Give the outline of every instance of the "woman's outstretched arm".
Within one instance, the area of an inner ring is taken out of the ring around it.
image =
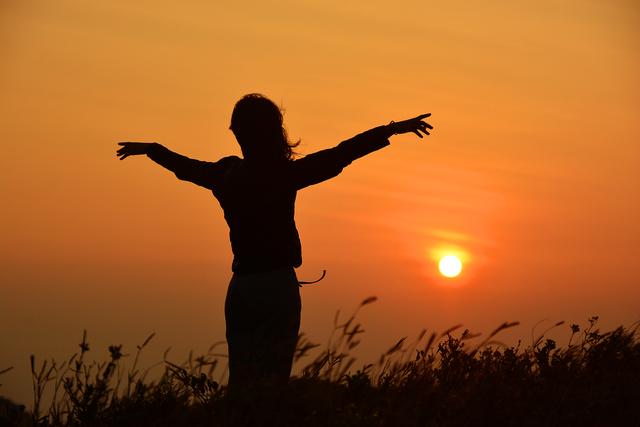
[[[192,159],[174,152],[157,143],[133,142],[121,142],[117,144],[122,146],[117,152],[117,156],[122,160],[129,156],[138,155],[146,155],[153,161],[174,173],[178,179],[189,181],[206,188],[213,189],[222,172],[221,164],[222,160],[217,162],[209,162]]]
[[[389,139],[392,135],[407,133],[414,133],[421,138],[425,135],[430,135],[429,130],[434,128],[423,120],[432,114],[428,113],[406,120],[388,124],[371,129],[342,142],[336,147],[311,154],[293,162],[293,179],[295,187],[299,189],[321,182],[336,176],[353,161],[370,153],[389,145]]]

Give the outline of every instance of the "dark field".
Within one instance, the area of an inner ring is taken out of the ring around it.
[[[373,364],[362,366],[349,353],[357,346],[363,330],[355,315],[345,322],[336,321],[335,332],[327,348],[322,349],[300,336],[296,358],[314,358],[284,390],[265,384],[237,395],[228,395],[226,387],[217,383],[226,366],[226,357],[215,353],[215,345],[207,355],[195,357],[180,365],[163,360],[164,372],[158,381],[146,379],[146,371],[138,366],[138,356],[151,339],[152,335],[129,358],[129,368],[122,364],[124,350],[119,346],[109,347],[110,361],[89,362],[90,347],[85,334],[78,353],[63,362],[40,362],[31,356],[35,396],[32,411],[21,413],[20,409],[0,405],[0,425],[77,426],[221,426],[250,425],[307,426],[472,426],[481,425],[547,426],[640,426],[640,344],[637,325],[605,332],[599,331],[595,316],[583,327],[558,323],[552,328],[568,328],[569,341],[560,345],[545,336],[546,330],[529,345],[505,346],[498,341],[500,331],[515,325],[505,323],[483,339],[457,326],[441,333],[423,333],[412,343],[402,338]],[[368,297],[360,307],[376,300]]]

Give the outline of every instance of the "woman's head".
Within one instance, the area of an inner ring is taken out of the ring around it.
[[[295,154],[292,149],[300,143],[290,143],[283,122],[282,112],[278,106],[265,96],[256,93],[246,95],[237,102],[233,110],[230,127],[241,147],[244,157],[266,160],[284,159],[291,160]]]

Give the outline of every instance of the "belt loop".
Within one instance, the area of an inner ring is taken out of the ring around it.
[[[299,288],[300,287],[302,287],[302,285],[313,284],[320,282],[326,275],[326,270],[323,269],[321,277],[319,279],[312,281],[298,281]]]

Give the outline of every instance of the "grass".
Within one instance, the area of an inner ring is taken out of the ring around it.
[[[77,426],[214,426],[256,425],[307,426],[457,426],[480,425],[544,426],[614,426],[640,425],[640,343],[637,325],[605,332],[599,330],[597,317],[590,318],[584,328],[559,322],[552,328],[568,328],[569,340],[562,346],[544,336],[550,329],[531,340],[531,345],[506,346],[497,340],[497,334],[518,323],[503,323],[484,339],[458,325],[440,333],[423,332],[410,343],[405,337],[394,343],[375,363],[358,366],[352,354],[364,331],[357,321],[357,310],[377,300],[371,296],[345,321],[335,318],[334,331],[326,348],[322,349],[301,335],[295,355],[296,363],[311,358],[285,390],[266,387],[248,390],[240,396],[229,396],[223,383],[226,372],[226,357],[215,350],[220,343],[212,345],[207,354],[196,357],[191,354],[186,362],[179,364],[168,361],[166,351],[161,362],[145,369],[138,367],[139,355],[153,338],[153,334],[137,347],[128,368],[122,362],[125,357],[121,346],[109,346],[109,360],[102,362],[88,361],[90,346],[85,332],[78,352],[65,361],[38,361],[31,355],[34,401],[29,415],[0,410],[0,425]],[[149,370],[159,368],[163,371],[157,380],[148,380]]]

